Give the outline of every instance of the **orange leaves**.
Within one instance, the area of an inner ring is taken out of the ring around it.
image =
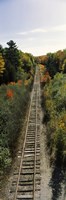
[[[9,82],[8,85],[16,86],[14,85],[18,84],[20,87],[22,84],[22,80],[18,80],[17,82]]]
[[[41,77],[41,83],[45,83],[50,81],[51,79],[51,78],[48,71],[44,72],[46,73]]]
[[[13,90],[11,89],[7,89],[7,90],[6,94],[7,98],[11,99],[14,95]]]
[[[16,83],[14,82],[10,82],[9,84],[14,86]]]
[[[40,81],[42,85],[45,83],[49,82],[51,79],[51,78],[48,71],[47,70],[45,66],[45,65],[40,64],[39,66],[40,70]]]
[[[14,90],[13,89],[15,89],[17,86],[17,85],[20,86],[22,85],[22,80],[18,80],[17,82],[11,82],[8,84],[11,88],[12,85],[13,87],[14,88],[12,89],[10,88],[7,89],[6,96],[8,99],[12,99],[14,96]]]
[[[18,80],[18,82],[17,82],[20,87],[22,84],[22,80]]]

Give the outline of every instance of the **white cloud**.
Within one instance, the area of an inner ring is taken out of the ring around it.
[[[24,35],[22,36],[28,35],[32,33],[33,34],[40,33],[44,33],[55,32],[59,32],[66,31],[66,24],[62,25],[60,25],[48,28],[47,29],[43,28],[39,28],[30,30],[31,31],[18,32],[17,35]]]
[[[15,33],[18,35],[24,35],[28,34],[28,31],[24,31],[26,32],[21,32]]]
[[[47,30],[42,28],[36,28],[38,29],[34,29],[29,32],[33,33],[42,33],[47,32]]]
[[[56,26],[50,29],[52,31],[66,31],[66,24],[58,26]]]
[[[47,32],[47,30],[42,28],[36,28],[38,29],[33,29],[29,31],[22,32],[18,32],[17,35],[26,35],[32,33],[42,33]]]

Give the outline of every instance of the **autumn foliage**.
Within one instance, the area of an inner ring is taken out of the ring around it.
[[[22,80],[18,80],[17,82],[20,87],[22,84]]]
[[[46,71],[46,73],[42,76],[41,77],[41,83],[46,83],[50,81],[51,79],[51,78],[48,71]]]
[[[41,86],[44,86],[46,82],[47,84],[51,79],[50,75],[45,66],[45,65],[40,64],[39,66],[40,70],[40,80]]]
[[[22,51],[18,50],[16,45],[11,39],[10,42],[7,43],[8,47],[6,48],[1,48],[0,51],[0,175],[5,173],[4,172],[10,167],[13,156],[14,146],[20,133],[20,131],[24,122],[25,117],[26,113],[27,106],[29,102],[30,96],[30,91],[31,91],[34,78],[35,70],[35,65],[34,58],[31,54],[27,53],[23,53]],[[1,51],[2,49],[2,53]]]
[[[54,53],[49,53],[45,56],[39,56],[40,70],[40,80],[42,88],[42,95],[43,97],[42,104],[44,107],[44,123],[46,123],[47,131],[47,142],[50,153],[50,157],[52,162],[57,161],[58,164],[66,166],[66,49],[62,51],[60,50]]]
[[[0,76],[2,76],[4,72],[5,68],[5,66],[4,68],[5,64],[2,54],[0,54]]]
[[[14,95],[14,93],[12,89],[8,89],[6,93],[7,98],[11,99]]]
[[[51,152],[51,156],[52,160],[56,160],[60,163],[66,165],[66,74],[58,73],[57,73],[54,78],[54,79],[51,80],[50,83],[45,85],[43,93],[44,95],[44,104],[45,108],[44,113],[44,120],[47,124],[47,137],[49,148]]]

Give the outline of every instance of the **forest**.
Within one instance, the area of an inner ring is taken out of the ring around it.
[[[38,65],[38,66],[40,70],[40,80],[42,95],[42,107],[44,114],[43,121],[46,125],[47,129],[47,145],[49,150],[50,148],[50,154],[51,162],[53,162],[57,161],[57,163],[62,163],[60,164],[66,166],[66,50],[61,51],[61,50],[58,51],[54,53],[49,53],[46,55],[35,57],[31,54],[29,53],[25,53],[20,50],[19,51],[15,42],[11,40],[7,43],[7,47],[3,48],[1,44],[0,47],[0,175],[1,175],[9,169],[12,163],[12,161],[13,151],[15,146],[15,142],[19,136],[19,133],[22,127],[22,126],[26,113],[30,100],[30,95],[33,83],[36,65]]]
[[[19,135],[20,129],[21,131],[22,126],[30,100],[30,94],[33,83],[34,76],[35,72],[35,61],[34,57],[30,54],[26,53],[21,52],[23,51],[18,50],[16,43],[13,43],[15,42],[11,40],[6,44],[9,45],[5,48],[2,47],[2,45],[0,45],[0,175],[1,175],[9,169],[12,163],[13,152],[15,147],[15,142],[17,139]]]
[[[47,127],[47,144],[50,151],[51,160],[51,164],[52,162],[56,162],[61,165],[66,166],[66,50],[61,51],[61,50],[58,51],[54,53],[49,53],[46,55],[37,57],[37,62],[40,63],[41,84],[42,92],[42,107],[44,111],[44,118],[43,120]]]

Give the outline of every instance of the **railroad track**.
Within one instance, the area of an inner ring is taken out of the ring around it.
[[[14,200],[39,200],[40,198],[40,88],[39,73],[37,68],[36,71],[33,88],[31,98],[31,102],[29,110],[28,119],[27,124],[25,138],[22,153],[20,160],[20,163],[18,171],[16,174],[14,172],[14,179],[12,185],[12,189],[10,192],[12,193],[14,189]],[[16,180],[15,178],[16,176]]]

